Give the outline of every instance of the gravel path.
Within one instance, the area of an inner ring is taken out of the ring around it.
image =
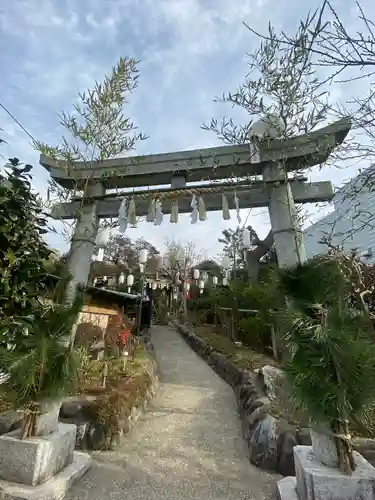
[[[125,440],[121,449],[115,452],[99,452],[94,455],[95,461],[93,467],[68,493],[66,500],[102,500],[107,499],[154,500],[257,500],[273,498],[277,476],[260,470],[250,465],[245,444],[241,435],[240,422],[236,413],[236,403],[232,389],[214,373],[206,363],[198,357],[173,329],[164,327],[153,327],[152,335],[160,370],[161,385],[149,411]]]

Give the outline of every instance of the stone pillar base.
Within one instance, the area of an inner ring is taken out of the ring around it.
[[[306,446],[295,446],[293,451],[295,464],[296,478],[287,477],[278,482],[277,487],[277,491],[279,500],[362,500],[375,500],[375,468],[357,452],[354,452],[354,456],[357,467],[351,476],[346,475],[336,468],[327,467],[316,460],[312,451],[312,447]]]
[[[62,500],[74,482],[82,477],[91,466],[92,459],[88,454],[74,451],[72,463],[66,467],[60,472],[52,477],[47,481],[41,484],[35,486],[18,484],[4,481],[0,481],[0,490],[3,499],[8,500]]]
[[[43,436],[20,440],[21,429],[0,436],[0,491],[4,499],[58,500],[62,499],[74,480],[82,476],[90,466],[91,458],[86,454],[74,452],[76,433],[76,425],[59,423],[56,432]]]

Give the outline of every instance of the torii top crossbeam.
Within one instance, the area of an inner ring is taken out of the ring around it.
[[[64,163],[56,161],[44,155],[40,156],[40,162],[50,173],[52,178],[62,186],[68,188],[77,187],[77,183],[88,179],[102,183],[107,188],[124,188],[131,187],[170,184],[173,176],[178,175],[185,175],[187,183],[205,180],[227,179],[231,177],[247,177],[255,175],[261,175],[265,166],[271,162],[285,162],[285,168],[290,171],[312,166],[322,163],[327,159],[335,147],[343,142],[350,129],[350,121],[347,117],[313,132],[286,140],[278,139],[263,142],[260,147],[260,155],[261,161],[257,163],[251,163],[248,144],[210,148],[206,149],[112,159],[93,163],[76,162],[68,169]]]

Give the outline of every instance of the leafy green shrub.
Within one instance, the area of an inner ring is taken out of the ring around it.
[[[27,327],[22,320],[33,314],[34,309],[40,306],[38,299],[47,292],[46,278],[47,272],[45,265],[52,252],[43,239],[43,235],[47,232],[47,221],[42,209],[40,199],[31,191],[31,165],[22,166],[17,158],[9,159],[5,175],[0,175],[0,342],[4,345],[17,342],[18,338],[27,334]]]
[[[238,337],[244,344],[258,351],[267,353],[272,351],[272,346],[271,329],[269,325],[263,321],[263,319],[259,317],[247,317],[239,320]]]

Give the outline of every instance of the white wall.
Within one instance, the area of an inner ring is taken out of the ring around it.
[[[308,228],[304,232],[305,245],[308,258],[327,252],[327,246],[318,243],[325,236],[331,236],[333,245],[342,246],[343,250],[348,252],[353,249],[358,249],[359,252],[364,252],[371,248],[373,255],[362,260],[369,263],[375,263],[375,192],[362,187],[360,191],[357,189],[360,185],[361,177],[357,177],[337,192],[333,201],[335,208],[333,212]]]

